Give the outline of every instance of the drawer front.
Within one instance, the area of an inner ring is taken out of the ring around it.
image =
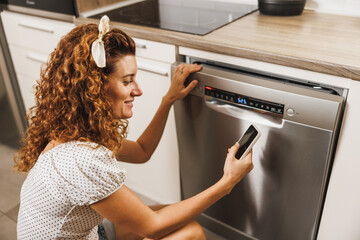
[[[40,79],[40,72],[41,66],[45,64],[46,63],[49,56],[49,54],[41,53],[26,49],[18,47],[11,45],[9,45],[9,47],[15,70],[17,74],[22,74],[22,75],[37,79]]]
[[[175,46],[173,45],[162,43],[146,40],[135,38],[134,39],[134,40],[136,44],[136,55],[140,57],[156,60],[164,62],[171,63],[175,62],[176,58]]]
[[[35,50],[44,53],[49,53],[53,51],[59,41],[61,37],[68,33],[76,25],[69,23],[63,22],[25,15],[11,12],[3,11],[1,15],[8,44],[14,45],[19,47],[23,47],[27,49]]]
[[[168,63],[161,62],[150,59],[140,57],[136,57],[137,65],[139,71],[155,74],[154,76],[157,76],[157,78],[163,79],[165,85],[170,83],[170,77],[171,65]]]
[[[35,88],[37,83],[37,79],[22,75],[23,74],[17,74],[17,77],[20,90],[22,98],[26,112],[28,112],[31,106],[32,108],[35,104]]]

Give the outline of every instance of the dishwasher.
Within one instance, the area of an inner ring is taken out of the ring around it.
[[[286,78],[280,75],[257,72],[228,64],[210,62],[187,57],[187,63],[201,63],[204,69],[189,76],[185,84],[194,79],[199,81],[197,87],[185,98],[175,103],[174,107],[180,159],[181,193],[183,199],[191,197],[211,186],[222,177],[224,163],[228,148],[236,142],[250,124],[255,124],[263,134],[253,149],[253,159],[254,169],[226,196],[217,202],[200,215],[197,219],[203,226],[227,239],[296,240],[316,239],[322,209],[343,114],[348,90],[293,78]],[[172,64],[172,71],[180,62]]]

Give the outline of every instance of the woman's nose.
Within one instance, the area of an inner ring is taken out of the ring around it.
[[[131,94],[134,96],[141,96],[143,93],[138,83],[137,82],[137,81],[132,82],[134,83],[133,86]]]

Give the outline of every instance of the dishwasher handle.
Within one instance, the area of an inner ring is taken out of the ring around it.
[[[283,118],[256,111],[249,110],[242,107],[239,107],[231,105],[227,103],[223,102],[217,100],[204,98],[205,105],[209,108],[217,112],[233,117],[249,121],[253,123],[257,123],[277,128],[282,128],[284,123]]]

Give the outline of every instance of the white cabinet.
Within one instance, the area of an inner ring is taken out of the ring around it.
[[[28,111],[31,107],[35,105],[35,93],[36,79],[21,74],[17,74],[17,78],[19,83],[19,86],[23,101],[26,111]]]
[[[58,21],[16,13],[4,11],[1,16],[14,67],[25,107],[26,111],[35,104],[34,97],[34,86],[36,85],[36,81],[40,79],[40,69],[43,64],[47,62],[49,55],[55,48],[61,37],[70,31],[75,25],[70,23]]]
[[[152,119],[169,87],[171,82],[170,77],[170,71],[171,65],[175,60],[175,46],[171,45],[142,40],[136,39],[137,47],[137,61],[138,67],[137,80],[143,92],[142,96],[135,98],[133,110],[133,116],[129,121],[129,128],[128,139],[135,140],[140,136]],[[161,140],[156,150],[150,160],[144,164],[129,164],[121,163],[127,170],[127,184],[131,189],[144,195],[160,203],[170,203],[180,201],[180,188],[179,161],[174,114],[173,109],[171,109],[165,129]],[[139,48],[139,43],[147,45],[143,48]]]
[[[136,44],[136,55],[139,57],[155,60],[162,62],[172,63],[175,62],[176,57],[175,52],[175,46],[173,45],[156,42],[152,41],[135,38],[134,39],[134,40]]]
[[[360,239],[360,230],[359,226],[360,216],[360,176],[359,172],[360,166],[359,147],[360,123],[360,81],[352,80],[348,86],[349,90],[344,118],[332,170],[319,229],[318,240],[335,240],[339,239],[354,240]]]

